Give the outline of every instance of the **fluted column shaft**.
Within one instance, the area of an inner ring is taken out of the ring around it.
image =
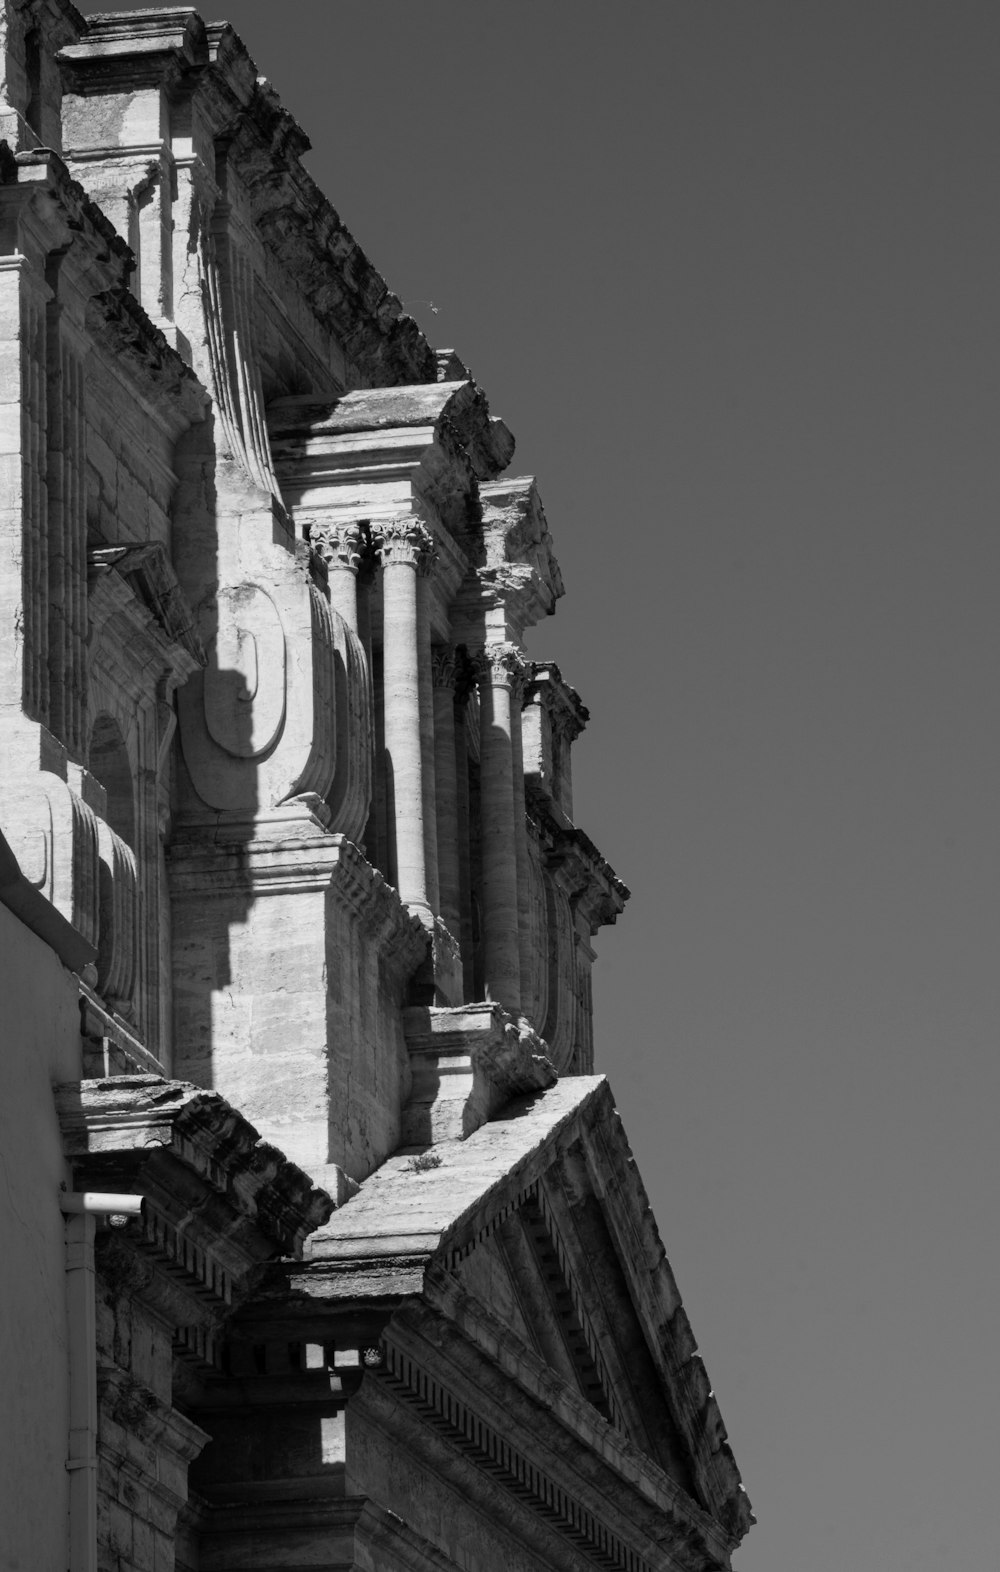
[[[428,532],[418,521],[407,518],[379,525],[377,540],[383,567],[383,678],[385,746],[390,790],[390,820],[394,833],[397,886],[402,900],[430,919],[424,825],[424,775],[421,730],[418,625],[418,568],[432,543]]]
[[[520,965],[518,875],[514,805],[514,753],[513,730],[517,690],[523,674],[523,660],[514,644],[489,645],[482,653],[479,671],[481,711],[481,833],[483,872],[483,939],[486,994],[517,1016],[520,1012]]]

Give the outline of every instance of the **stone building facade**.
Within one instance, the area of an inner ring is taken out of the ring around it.
[[[594,934],[621,913],[628,892],[573,818],[571,751],[588,713],[555,666],[524,657],[524,631],[552,612],[563,588],[536,482],[508,473],[514,441],[454,351],[431,348],[300,163],[307,143],[231,30],[184,7],[83,18],[67,0],[0,0],[0,740],[0,906],[6,1025],[3,1119],[0,1568],[107,1572],[401,1572],[611,1568],[626,1572],[722,1572],[752,1519],[717,1408],[605,1079],[594,1074],[590,997]]]

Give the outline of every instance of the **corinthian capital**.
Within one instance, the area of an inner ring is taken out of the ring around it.
[[[531,664],[522,654],[517,645],[506,642],[485,646],[475,658],[476,672],[479,682],[488,682],[494,687],[504,687],[509,689],[513,697],[518,698],[522,696],[532,670]]]
[[[432,559],[434,547],[433,537],[428,529],[419,520],[409,516],[374,522],[372,528],[374,546],[384,565],[405,564],[420,569]]]
[[[359,569],[365,544],[365,531],[362,524],[355,522],[331,522],[327,523],[313,522],[309,529],[309,543],[329,568],[357,573]]]
[[[435,645],[431,652],[431,670],[433,687],[454,690],[456,685],[457,663],[455,652],[445,645]]]

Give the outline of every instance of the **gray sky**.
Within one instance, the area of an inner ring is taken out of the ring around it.
[[[503,7],[470,0],[228,0],[227,15],[316,145],[309,167],[434,342],[458,348],[519,440],[513,469],[537,473],[568,589],[556,619],[532,635],[531,653],[556,658],[593,712],[574,759],[578,818],[635,892],[619,928],[603,937],[595,980],[600,1068],[609,1072],[760,1522],[736,1557],[737,1572],[975,1572],[997,1565],[995,1508],[1000,1360],[997,1355],[998,791],[996,156],[1000,11],[991,0],[630,0],[507,0]]]

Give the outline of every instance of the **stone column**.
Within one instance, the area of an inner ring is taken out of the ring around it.
[[[432,662],[439,903],[438,911],[444,925],[456,940],[461,940],[461,892],[459,850],[459,807],[456,744],[455,693],[456,664],[452,650],[439,646],[432,651]]]
[[[400,897],[429,924],[433,921],[428,889],[424,820],[423,769],[419,681],[418,608],[418,571],[423,557],[432,547],[431,535],[417,519],[406,517],[378,524],[376,541],[383,567],[383,677],[385,752],[389,775],[390,823],[394,834],[396,875]]]
[[[472,902],[473,873],[471,851],[471,806],[467,709],[475,684],[474,668],[463,650],[456,662],[456,677],[453,736],[457,795],[457,811],[456,828],[458,847],[460,929],[459,935],[462,959],[464,996],[467,1001],[476,1000],[481,993],[476,984],[476,947],[474,941]]]
[[[422,759],[422,794],[427,896],[432,912],[440,915],[437,817],[435,779],[436,750],[435,743],[435,712],[433,691],[430,612],[431,587],[434,559],[433,549],[429,549],[423,556],[418,571],[417,598],[417,661]]]
[[[517,872],[518,922],[521,996],[522,1013],[530,1008],[530,988],[533,969],[530,894],[522,734],[522,714],[524,694],[531,674],[531,663],[522,659],[520,668],[513,673],[511,688],[511,737],[514,832],[514,849]],[[531,1022],[539,1032],[543,1023]]]
[[[519,708],[518,692],[523,681],[524,661],[515,644],[505,643],[485,647],[478,669],[481,705],[481,827],[483,870],[483,947],[487,996],[517,1016],[520,1012],[520,959],[517,838],[514,809],[514,718]]]
[[[313,523],[309,532],[310,543],[327,566],[331,604],[355,634],[359,634],[358,597],[357,583],[364,542],[364,531],[358,522]]]
[[[358,843],[362,840],[369,815],[372,795],[374,730],[370,661],[360,635],[359,573],[367,544],[365,527],[354,521],[313,522],[308,535],[313,548],[326,564],[331,608],[335,614],[332,633],[335,659],[334,727],[335,767],[327,801],[331,815],[329,827]]]

